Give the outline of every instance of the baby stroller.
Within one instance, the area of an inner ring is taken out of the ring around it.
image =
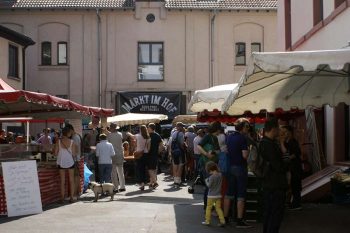
[[[204,176],[204,171],[205,167],[203,162],[202,159],[199,159],[197,164],[196,165],[195,173],[193,182],[192,183],[191,181],[192,185],[188,187],[188,193],[193,194],[195,190],[195,186],[198,185],[205,185]]]

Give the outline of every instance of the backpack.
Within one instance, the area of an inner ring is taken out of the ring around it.
[[[266,175],[268,171],[269,165],[269,163],[263,158],[262,153],[264,149],[264,139],[262,139],[260,143],[252,144],[250,147],[247,163],[248,163],[248,167],[251,172],[253,172],[256,177],[260,178],[264,178]]]
[[[172,138],[171,145],[171,153],[173,156],[177,156],[182,154],[182,150],[178,141],[179,132],[178,131],[175,138]]]

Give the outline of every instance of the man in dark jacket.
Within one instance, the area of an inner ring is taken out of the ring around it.
[[[288,165],[286,161],[283,161],[283,156],[280,148],[276,141],[279,134],[279,127],[276,119],[271,118],[265,122],[264,131],[264,136],[259,145],[259,151],[264,161],[266,172],[262,180],[262,184],[264,196],[264,218],[263,233],[278,233],[283,217],[286,196],[286,192],[288,185],[286,175]]]

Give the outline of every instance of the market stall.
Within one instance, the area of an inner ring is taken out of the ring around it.
[[[205,111],[203,110],[210,111],[219,110],[220,112],[223,108],[223,104],[227,101],[228,101],[228,98],[233,97],[235,92],[238,85],[239,84],[235,83],[233,84],[219,85],[207,89],[199,90],[195,91],[194,95],[193,95],[189,104],[188,108],[190,111],[195,113]]]
[[[350,49],[343,49],[341,50],[315,51],[281,52],[267,53],[253,53],[250,62],[235,91],[231,93],[223,105],[222,111],[230,115],[239,115],[243,114],[247,111],[254,113],[258,113],[262,110],[269,112],[273,112],[277,109],[282,109],[286,111],[293,109],[304,109],[309,106],[320,107],[325,105],[336,106],[340,103],[350,104],[349,92],[350,88],[349,84],[350,66],[349,62],[350,56]]]
[[[197,115],[178,115],[172,120],[173,124],[177,122],[181,122],[185,124],[192,124],[198,122]]]
[[[142,124],[154,123],[158,123],[163,120],[167,120],[168,116],[167,115],[159,114],[150,114],[132,113],[128,113],[126,114],[118,115],[110,117],[107,118],[107,123],[114,123],[118,125],[119,126],[131,125]]]
[[[82,116],[89,115],[103,117],[111,116],[113,113],[113,109],[107,109],[84,106],[69,100],[64,99],[43,93],[39,93],[21,90],[15,90],[0,78],[0,117],[4,116],[8,117],[13,116],[23,116],[30,117],[30,119],[16,119],[17,122],[27,123],[27,135],[29,129],[28,125],[31,122],[46,120],[52,117],[60,117],[60,122],[66,119],[81,119]],[[41,201],[43,205],[52,203],[60,199],[60,184],[58,172],[55,159],[51,154],[51,150],[46,147],[45,152],[41,146],[34,144],[28,144],[28,136],[26,142],[22,142],[0,145],[0,166],[3,162],[16,161],[24,161],[33,160],[37,161],[37,169],[40,191]],[[0,215],[5,215],[7,211],[4,182],[1,166],[0,168]],[[80,168],[80,176],[83,177],[83,170],[84,164],[82,159],[79,164]],[[45,160],[41,155],[43,153],[48,153]],[[66,190],[68,191],[68,181],[66,181],[67,186]],[[3,118],[3,122],[10,120]],[[83,183],[83,179],[81,179],[81,187]]]
[[[274,53],[254,53],[244,75],[241,79],[236,91],[224,104],[222,110],[232,115],[242,114],[248,110],[253,113],[257,113],[263,110],[270,112],[280,109],[286,110],[295,109],[305,109],[306,121],[304,129],[308,133],[309,159],[314,175],[303,184],[303,196],[315,193],[324,193],[332,175],[333,170],[339,169],[333,166],[333,161],[338,156],[344,156],[346,149],[343,144],[348,144],[344,136],[349,133],[347,117],[336,114],[339,109],[345,109],[344,103],[349,106],[350,102],[350,49],[339,49],[339,50],[305,51]],[[314,112],[315,107],[321,109],[319,116]],[[333,107],[325,110],[321,110],[326,105]],[[341,127],[343,134],[336,129]],[[324,146],[327,151],[323,151]],[[331,164],[331,167],[326,164]]]

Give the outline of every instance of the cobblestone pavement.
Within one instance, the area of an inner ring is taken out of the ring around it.
[[[213,216],[213,223],[211,227],[201,226],[204,216],[201,194],[188,194],[187,187],[175,189],[169,176],[159,175],[160,185],[156,190],[139,191],[137,186],[128,184],[126,192],[116,194],[113,202],[107,196],[96,203],[92,202],[94,194],[90,191],[82,196],[81,201],[71,204],[62,205],[54,204],[46,207],[42,214],[12,218],[0,217],[0,233],[7,233],[17,232],[24,233],[87,232],[91,233],[96,232],[116,232],[127,233],[131,232],[140,233],[146,232],[157,233],[185,233],[236,232],[256,233],[262,232],[262,224],[252,222],[253,228],[244,230],[236,229],[234,225],[230,225],[223,228],[216,227],[217,218]],[[350,207],[330,204],[304,204],[303,211],[287,212],[280,233],[329,233],[333,232],[342,233],[350,232]]]

